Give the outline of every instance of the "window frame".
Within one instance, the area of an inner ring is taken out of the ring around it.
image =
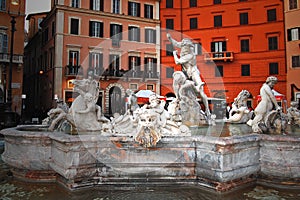
[[[190,0],[189,2],[189,6],[190,8],[195,7],[197,7],[197,0]]]
[[[198,29],[198,18],[196,17],[192,18],[190,18],[190,30]]]
[[[300,67],[300,55],[295,55],[297,56],[291,56],[291,65],[293,68],[297,68]]]
[[[269,63],[269,75],[278,75],[279,73],[279,66],[278,62],[271,62],[273,63]]]
[[[174,3],[173,0],[166,0],[166,8],[173,8],[174,7]]]
[[[222,65],[219,65],[215,66],[215,77],[224,77],[224,67]]]
[[[140,17],[141,12],[140,9],[140,3],[128,1],[128,14],[129,16]]]
[[[112,8],[112,13],[115,14],[120,14],[121,10],[121,0],[112,0],[112,6],[111,4]]]
[[[70,34],[75,35],[80,35],[80,19],[78,18],[71,17],[70,20]],[[72,23],[73,19],[75,23],[75,19],[77,22],[76,26],[77,26],[77,30],[76,31],[75,30],[76,27],[73,27],[73,25],[76,25]],[[75,32],[74,33],[73,30],[75,31]]]
[[[174,19],[166,19],[166,29],[173,30],[174,30]]]
[[[215,15],[214,18],[214,28],[218,28],[223,26],[222,23],[222,15]]]
[[[155,6],[148,4],[144,4],[144,18],[151,19],[155,18],[154,17],[154,9],[153,11],[154,7]]]
[[[145,28],[145,43],[149,43],[156,44],[156,30],[154,29],[149,28]]]
[[[271,8],[273,9],[268,9],[267,12],[267,20],[268,22],[272,22],[277,21],[277,13],[275,12],[277,12],[276,8]]]
[[[298,0],[289,0],[288,5],[289,3],[289,10],[297,9],[298,7]]]
[[[240,42],[240,52],[241,52],[245,53],[250,52],[250,40],[248,39],[241,39]]]
[[[80,2],[81,4],[80,0],[72,0],[70,1],[71,5],[70,6],[74,8],[80,8]]]
[[[250,68],[250,64],[242,64],[241,67],[241,76],[250,76],[251,74]]]
[[[240,23],[240,25],[248,25],[249,23],[248,19],[249,21],[248,12],[242,12],[244,13],[239,13]]]
[[[268,50],[270,51],[274,50],[278,50],[278,37],[276,36],[272,36],[268,37]]]
[[[89,23],[90,27],[89,28],[89,36],[92,37],[103,38],[103,31],[104,33],[103,26],[103,22],[90,20]],[[98,26],[100,27],[96,27],[96,25]]]
[[[128,26],[128,41],[131,41],[140,42],[140,37],[141,39],[140,34],[140,28],[136,26]]]

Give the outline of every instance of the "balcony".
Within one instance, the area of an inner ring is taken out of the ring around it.
[[[65,72],[65,76],[76,76],[81,74],[79,72],[81,67],[80,65],[78,66],[67,65],[66,68]]]
[[[233,56],[233,52],[229,52],[227,51],[225,52],[209,52],[204,54],[204,60],[207,62],[213,62],[217,61],[226,62],[232,62],[234,57]]]
[[[9,63],[10,61],[10,54],[8,53],[0,53],[0,62],[3,63],[3,62],[5,63]],[[15,54],[13,56],[13,63],[22,64],[23,64],[23,55]]]

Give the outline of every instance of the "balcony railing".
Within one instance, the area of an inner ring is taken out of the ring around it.
[[[68,65],[66,66],[65,75],[68,76],[74,76],[79,75],[79,68],[80,70],[81,66],[76,66]]]
[[[10,54],[8,53],[0,53],[0,62],[4,62],[9,63],[10,61]],[[22,64],[23,64],[23,55],[15,54],[13,56],[13,63]]]
[[[204,54],[204,59],[206,62],[221,61],[228,62],[232,62],[234,57],[233,56],[233,52],[229,52],[228,51],[224,52],[209,52]]]

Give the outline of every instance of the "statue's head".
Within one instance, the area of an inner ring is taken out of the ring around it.
[[[182,40],[181,45],[183,46],[187,46],[194,47],[194,46],[192,42],[189,38],[185,38],[183,39]]]
[[[276,84],[278,80],[275,76],[270,76],[266,79],[266,83],[272,83]]]
[[[88,78],[93,78],[94,74],[94,72],[93,71],[89,71],[88,74]]]
[[[147,127],[152,128],[156,126],[157,124],[157,117],[156,113],[153,113],[155,112],[149,110],[145,110],[140,116],[139,120],[139,124],[144,127]]]

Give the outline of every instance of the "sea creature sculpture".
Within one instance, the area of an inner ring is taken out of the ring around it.
[[[248,99],[250,95],[249,91],[245,90],[242,90],[234,100],[231,110],[229,112],[229,118],[226,120],[224,121],[231,123],[245,123],[251,119],[253,115],[253,111],[250,111],[247,106],[247,99]]]

